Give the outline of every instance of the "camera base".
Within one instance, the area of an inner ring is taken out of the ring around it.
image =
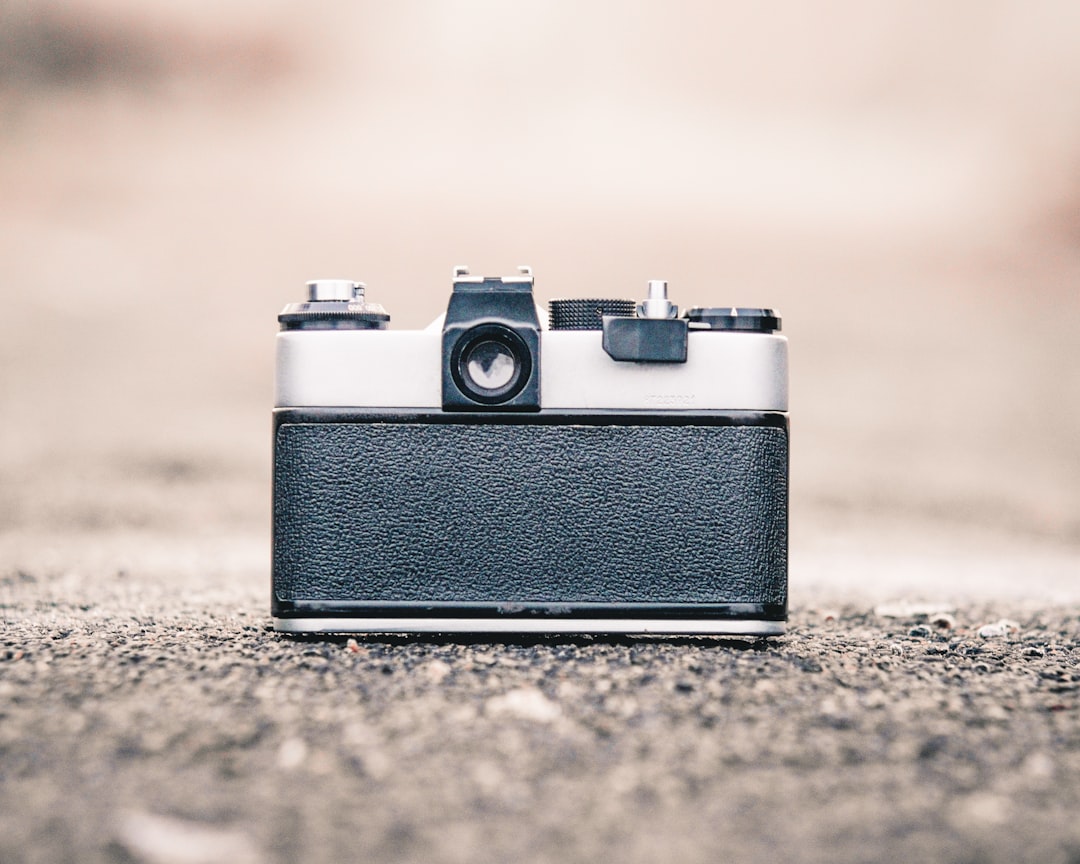
[[[774,620],[729,619],[725,620],[679,619],[548,618],[541,619],[465,617],[455,618],[444,617],[416,618],[386,617],[381,618],[327,617],[274,618],[274,627],[277,632],[298,633],[482,633],[515,634],[527,633],[572,634],[697,635],[770,636],[784,635],[787,622]]]

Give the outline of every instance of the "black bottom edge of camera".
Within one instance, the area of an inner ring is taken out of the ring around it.
[[[365,604],[304,602],[277,603],[273,612],[275,629],[284,633],[520,633],[702,635],[732,635],[761,636],[782,635],[786,630],[787,611],[785,605],[751,603],[709,604],[501,603],[495,604],[425,603]]]
[[[553,425],[620,426],[628,425],[657,426],[703,425],[708,426],[766,426],[788,430],[789,422],[787,413],[775,411],[733,410],[699,410],[647,409],[608,411],[593,409],[554,409],[531,412],[516,412],[444,411],[440,409],[429,409],[314,407],[283,407],[274,409],[272,417],[274,433],[281,425],[315,423],[410,423],[456,425]]]

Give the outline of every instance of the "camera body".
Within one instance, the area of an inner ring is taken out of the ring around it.
[[[406,632],[723,634],[772,635],[784,633],[787,611],[788,436],[787,344],[771,309],[694,308],[680,315],[661,281],[649,282],[646,300],[552,300],[546,317],[536,308],[530,269],[509,277],[480,277],[458,267],[446,313],[423,331],[394,331],[382,306],[370,302],[361,283],[326,279],[309,283],[309,302],[292,304],[279,315],[274,420],[272,613],[276,630],[292,632]]]

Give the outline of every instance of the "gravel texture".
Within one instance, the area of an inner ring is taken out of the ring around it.
[[[720,3],[674,10],[663,4],[438,4],[242,4],[76,0],[0,3],[0,864],[113,861],[152,864],[381,861],[454,862],[1080,862],[1080,174],[1080,60],[1074,26],[1051,3],[1037,15],[1021,4],[955,4],[929,21],[918,4],[845,2],[738,11]],[[678,304],[778,307],[792,348],[791,633],[772,641],[540,639],[518,642],[285,638],[268,630],[270,409],[275,315],[314,276],[362,278],[399,327],[423,327],[445,308],[451,265],[496,274],[527,261],[537,270],[537,296],[638,296],[647,278],[669,278]]]
[[[1080,857],[1080,606],[1027,611],[1010,621],[998,605],[795,608],[788,636],[770,640],[661,639],[441,640],[282,637],[270,631],[261,577],[207,545],[204,561],[161,538],[142,538],[171,564],[109,571],[106,553],[96,567],[77,570],[39,563],[0,570],[0,861],[258,862],[372,860],[419,861],[777,860],[824,861],[912,860],[1069,862]]]

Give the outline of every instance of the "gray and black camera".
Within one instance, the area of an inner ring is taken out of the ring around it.
[[[272,613],[276,630],[296,632],[422,632],[776,635],[784,632],[787,614],[788,424],[787,345],[777,314],[767,308],[690,308],[680,315],[663,281],[650,281],[645,300],[552,299],[546,314],[537,309],[529,267],[510,277],[479,277],[458,266],[446,313],[422,331],[394,331],[382,306],[369,301],[362,283],[334,279],[310,282],[308,301],[287,306],[279,316],[274,420]]]

